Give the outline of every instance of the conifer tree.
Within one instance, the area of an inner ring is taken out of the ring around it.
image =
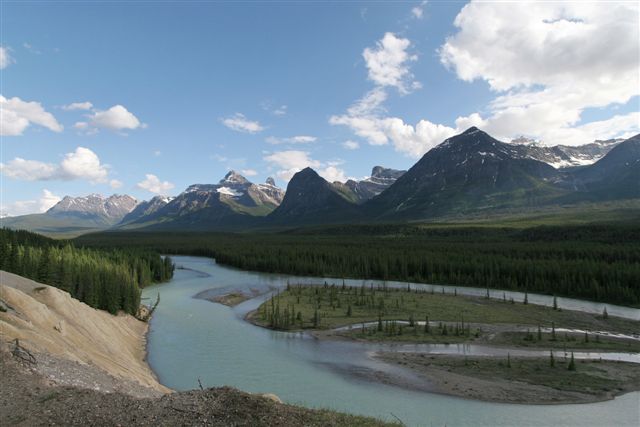
[[[574,354],[572,351],[570,361],[568,366],[568,370],[571,371],[575,371],[576,369],[576,367],[574,358]]]

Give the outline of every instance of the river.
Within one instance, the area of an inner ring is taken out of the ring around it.
[[[175,256],[174,261],[178,267],[171,282],[151,286],[143,290],[143,297],[153,301],[160,292],[161,301],[151,321],[147,344],[149,363],[164,385],[177,390],[197,389],[199,379],[205,387],[228,385],[250,392],[273,393],[288,403],[327,408],[358,414],[368,415],[391,421],[397,417],[410,426],[640,426],[640,392],[629,393],[611,401],[589,404],[548,406],[488,403],[430,393],[413,391],[369,381],[363,373],[377,370],[404,376],[411,382],[412,374],[371,359],[370,354],[379,349],[396,349],[453,353],[482,354],[489,350],[480,346],[466,345],[435,346],[366,344],[344,341],[318,341],[305,334],[270,331],[245,322],[243,316],[262,302],[268,296],[257,297],[232,308],[192,297],[200,292],[211,289],[223,294],[235,289],[263,292],[292,283],[342,283],[342,279],[308,278],[251,272],[218,265],[210,258]],[[605,305],[609,314],[640,320],[640,310],[558,297],[559,307],[600,313]],[[458,294],[485,295],[486,289],[456,287]],[[529,294],[529,302],[551,305],[552,299],[548,296]],[[640,355],[602,355],[640,362]],[[507,298],[521,299],[523,294],[506,292]],[[346,280],[347,285],[362,285],[362,280]],[[502,298],[502,291],[491,291],[492,296]],[[406,284],[387,282],[387,284],[406,286]]]

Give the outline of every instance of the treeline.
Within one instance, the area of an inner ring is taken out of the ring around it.
[[[85,244],[106,247],[136,245],[168,253],[199,255],[216,258],[217,262],[248,270],[299,275],[390,280],[482,287],[543,293],[640,307],[640,238],[640,226],[622,225],[549,226],[524,229],[448,226],[440,225],[429,228],[419,226],[401,225],[396,227],[388,225],[367,227],[366,233],[357,225],[351,235],[344,229],[333,235],[325,229],[266,234],[192,233],[107,233],[85,236],[79,239]]]
[[[115,313],[121,309],[130,314],[135,314],[140,304],[140,288],[155,282],[165,281],[172,277],[174,268],[170,257],[163,258],[153,251],[137,249],[114,249],[102,250],[78,247],[69,241],[53,240],[37,234],[24,231],[16,231],[3,228],[0,232],[0,269],[67,291],[75,298],[86,303],[92,307]]]

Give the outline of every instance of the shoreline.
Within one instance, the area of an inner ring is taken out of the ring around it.
[[[537,384],[531,384],[519,381],[508,381],[499,378],[489,379],[480,379],[468,374],[461,374],[451,369],[438,368],[422,369],[412,368],[399,359],[405,356],[443,361],[452,360],[464,360],[466,356],[460,355],[442,354],[419,352],[389,351],[375,351],[371,358],[390,366],[400,367],[415,377],[416,381],[410,381],[404,376],[374,369],[345,369],[342,373],[351,376],[374,382],[420,392],[438,394],[479,401],[498,403],[542,405],[584,404],[607,401],[631,392],[640,391],[640,385],[634,387],[625,384],[623,390],[609,393],[592,394],[573,391],[559,390]],[[269,330],[296,334],[305,333],[319,341],[348,341],[357,343],[384,344],[395,345],[420,344],[414,341],[402,341],[368,340],[335,333],[337,328],[327,330],[305,329],[291,331],[275,329],[261,323],[255,319],[258,309],[247,312],[243,319],[257,327]],[[640,384],[640,365],[631,362],[601,361],[594,359],[579,360],[579,364],[592,364],[597,363],[601,366],[619,366],[618,373],[629,370],[638,372],[638,384]],[[454,343],[450,345],[465,344],[478,344],[498,349],[531,350],[543,351],[547,349],[523,346],[494,345],[486,341],[465,343]],[[519,356],[511,360],[545,363],[548,359],[538,356]],[[583,349],[572,349],[578,352],[614,353],[618,350]],[[503,360],[506,356],[472,356],[473,359],[481,358],[493,362]],[[476,388],[468,388],[469,383],[476,384]],[[555,353],[564,349],[554,349]],[[445,344],[443,343],[425,343],[429,344]],[[573,351],[567,347],[567,352]]]
[[[163,384],[160,380],[158,373],[154,370],[149,361],[149,348],[148,344],[150,329],[151,325],[150,325],[153,315],[146,320],[146,327],[142,336],[144,352],[143,362],[147,367],[155,381],[167,391],[163,391],[163,394],[170,394],[176,392],[176,391]]]
[[[483,374],[478,375],[481,371],[474,373],[453,371],[450,366],[463,363],[474,363],[483,357],[487,363],[503,358],[495,358],[490,356],[468,357],[457,355],[438,355],[415,353],[391,352],[377,352],[373,355],[374,359],[405,369],[423,379],[430,385],[428,392],[474,400],[497,403],[539,405],[585,404],[608,401],[629,393],[640,391],[640,367],[627,362],[578,361],[577,372],[595,366],[605,369],[609,374],[613,373],[620,376],[633,366],[633,376],[615,390],[603,390],[596,394],[572,389],[561,389],[540,383],[530,383],[523,379],[515,380]],[[398,376],[387,376],[389,384],[409,390],[426,391],[425,389],[414,385]],[[529,364],[545,364],[548,360],[541,358],[514,358],[510,361],[514,366],[524,361]],[[565,366],[560,366],[557,371],[560,375],[568,372]],[[564,362],[558,361],[559,366]]]

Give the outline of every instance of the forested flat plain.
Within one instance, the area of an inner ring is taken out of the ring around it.
[[[636,307],[640,306],[640,223],[635,222],[571,225],[523,226],[513,227],[496,224],[388,224],[352,225],[282,230],[278,232],[224,233],[182,233],[108,232],[82,236],[75,241],[78,246],[101,248],[127,247],[149,249],[169,254],[184,254],[213,257],[219,263],[249,270],[278,273],[344,278],[394,280],[412,282],[493,288],[579,298]]]
[[[3,228],[0,232],[0,269],[67,291],[75,298],[95,308],[103,309],[115,314],[119,309],[131,314],[136,313],[140,304],[140,288],[156,282],[166,281],[173,276],[173,264],[169,257],[162,258],[158,253],[150,250],[109,248],[105,249],[81,248],[66,240],[56,240],[25,231],[16,231]]]

